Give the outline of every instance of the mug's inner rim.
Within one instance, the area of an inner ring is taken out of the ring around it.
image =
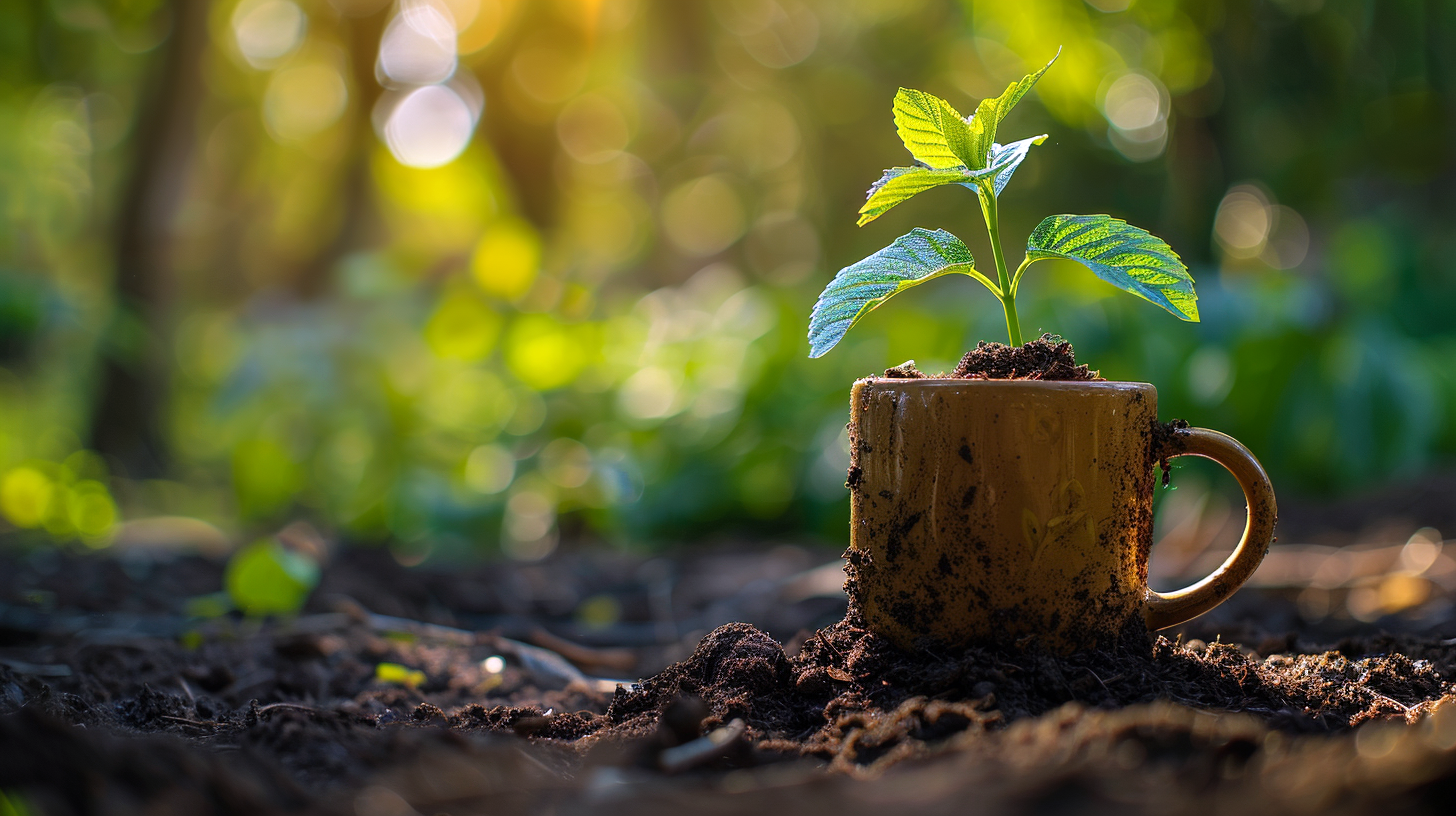
[[[895,377],[872,376],[863,378],[856,382],[877,386],[891,386],[902,388],[968,387],[976,388],[991,387],[1003,388],[1012,387],[1057,390],[1110,390],[1114,391],[1149,390],[1156,392],[1155,386],[1148,382],[1104,380],[1099,381],[1077,380],[988,379],[978,379],[942,377],[899,378]]]

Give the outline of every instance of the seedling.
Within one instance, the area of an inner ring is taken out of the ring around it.
[[[861,227],[917,193],[947,184],[958,184],[977,192],[995,262],[995,281],[976,269],[971,252],[962,241],[947,231],[916,228],[876,253],[841,270],[821,294],[812,312],[809,334],[812,358],[820,357],[837,344],[852,326],[875,308],[906,289],[952,273],[968,275],[987,287],[1003,305],[1010,344],[1020,346],[1023,341],[1015,301],[1022,274],[1037,260],[1060,258],[1079,262],[1108,283],[1157,304],[1183,320],[1199,321],[1193,279],[1177,254],[1165,242],[1146,231],[1108,215],[1051,215],[1030,233],[1024,261],[1009,274],[1000,240],[997,200],[1030,149],[1049,138],[1044,134],[1003,145],[995,142],[997,127],[1056,60],[1056,55],[1042,69],[1011,84],[998,98],[981,100],[973,116],[964,118],[946,101],[925,92],[900,88],[893,102],[893,116],[899,136],[916,161],[916,166],[890,168],[870,189],[857,221]]]

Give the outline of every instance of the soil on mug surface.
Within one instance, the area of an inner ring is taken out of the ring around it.
[[[678,637],[692,651],[674,662],[627,623],[588,646],[534,627],[570,628],[549,599],[524,606],[508,597],[512,588],[546,581],[615,599],[626,622],[645,614],[637,585],[669,570],[692,576],[691,560],[608,565],[571,556],[527,569],[412,570],[365,550],[336,556],[304,614],[285,621],[186,618],[177,602],[217,590],[221,565],[192,557],[144,565],[99,557],[65,559],[39,575],[29,562],[0,558],[0,790],[38,813],[499,813],[671,813],[792,807],[807,813],[877,813],[909,806],[928,812],[959,812],[971,796],[985,810],[1256,812],[1423,808],[1440,802],[1456,776],[1455,640],[1374,632],[1319,644],[1298,631],[1260,636],[1250,645],[1131,632],[1113,649],[1058,658],[1034,647],[903,653],[863,627],[852,610],[738,595],[690,601],[708,614],[752,619]],[[720,559],[698,571],[721,576],[740,568]],[[679,594],[696,592],[685,576]]]

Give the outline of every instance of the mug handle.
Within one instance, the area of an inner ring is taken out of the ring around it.
[[[1242,538],[1228,559],[1212,574],[1191,586],[1169,593],[1160,593],[1148,588],[1143,616],[1150,631],[1177,625],[1207,612],[1227,599],[1252,575],[1263,559],[1272,541],[1277,514],[1273,488],[1262,466],[1247,448],[1228,435],[1202,427],[1177,431],[1161,453],[1167,458],[1189,455],[1200,456],[1215,461],[1231,473],[1239,484],[1247,500],[1247,522]]]

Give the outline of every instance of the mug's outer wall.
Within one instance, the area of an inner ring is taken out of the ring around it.
[[[1108,643],[1142,615],[1152,531],[1152,436],[1157,417],[1155,387],[1144,383],[871,379],[853,385],[851,413],[851,538],[846,587],[870,627],[907,649],[923,644],[1014,643],[1030,635],[1051,649],[1064,652]]]

